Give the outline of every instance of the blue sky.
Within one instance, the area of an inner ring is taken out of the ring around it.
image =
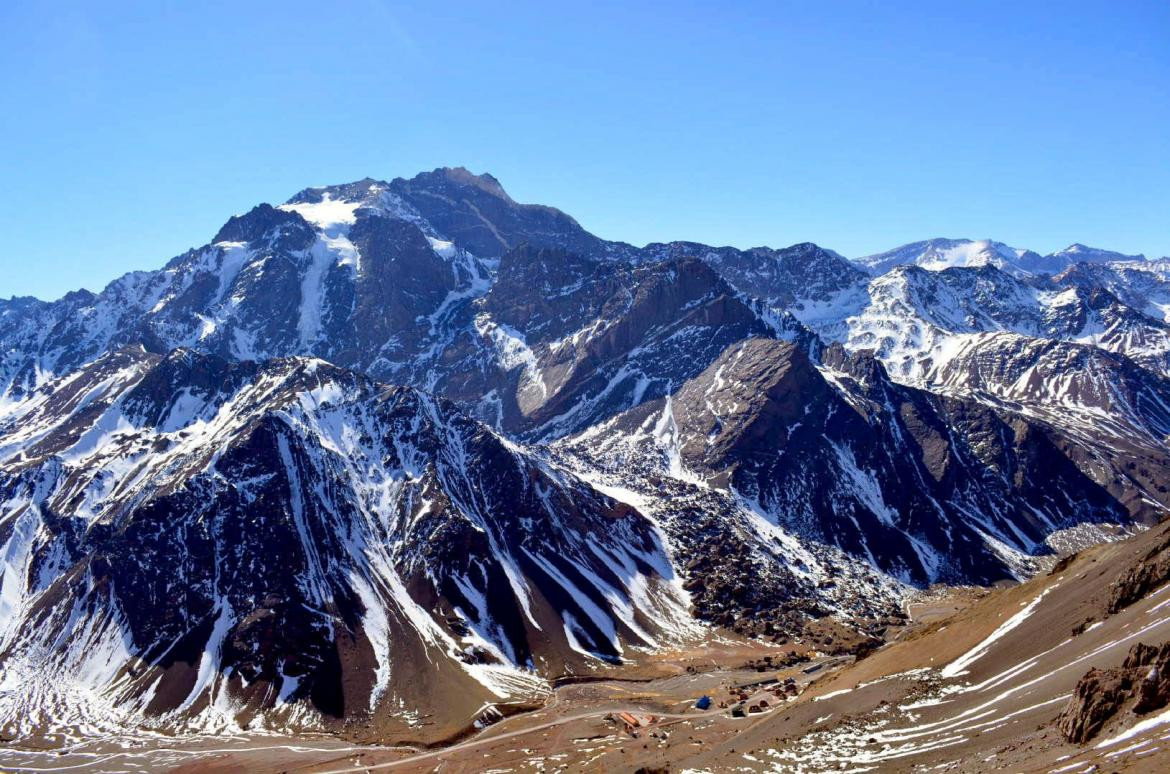
[[[1075,241],[1130,252],[1170,255],[1170,2],[897,2],[589,3],[567,11],[548,3],[241,2],[171,3],[8,2],[0,5],[0,269],[0,295],[55,297],[78,286],[97,289],[126,270],[159,267],[171,256],[208,241],[225,219],[262,201],[282,201],[303,187],[368,177],[389,178],[449,164],[494,173],[517,200],[558,205],[600,236],[634,242],[685,239],[744,247],[814,241],[854,257],[932,236],[992,238],[1047,253]]]

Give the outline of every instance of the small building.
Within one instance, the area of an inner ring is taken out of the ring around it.
[[[625,725],[628,732],[633,733],[635,729],[641,726],[641,721],[633,715],[627,712],[619,712],[617,715],[618,719]]]
[[[694,704],[695,708],[701,710],[706,710],[710,708],[712,701],[710,697],[706,695],[703,695],[696,700]]]

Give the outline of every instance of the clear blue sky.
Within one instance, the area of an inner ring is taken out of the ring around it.
[[[854,257],[931,236],[990,238],[1047,252],[1076,241],[1129,252],[1170,255],[1170,2],[896,2],[588,3],[566,12],[553,3],[239,2],[11,2],[0,5],[0,295],[57,296],[74,287],[97,289],[125,270],[160,267],[170,256],[206,242],[227,217],[262,201],[280,202],[303,187],[368,177],[389,178],[449,164],[494,173],[516,199],[559,206],[602,237],[634,242],[685,239],[746,247],[812,240]]]

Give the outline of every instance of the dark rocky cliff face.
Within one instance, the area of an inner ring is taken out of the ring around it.
[[[292,724],[342,723],[377,712],[400,716],[404,706],[459,715],[488,701],[540,692],[536,670],[576,670],[592,660],[621,660],[624,648],[673,640],[691,624],[663,543],[641,514],[513,447],[450,405],[405,387],[388,388],[319,361],[293,360],[236,364],[180,350],[162,359],[139,350],[118,352],[72,378],[92,401],[83,417],[63,390],[33,418],[49,431],[19,457],[6,460],[0,495],[14,512],[0,537],[21,550],[5,586],[18,604],[5,621],[3,658],[16,671],[46,662],[66,669],[85,658],[87,644],[111,649],[100,686],[158,722],[212,722],[223,713],[240,722],[270,712]],[[89,440],[116,421],[117,438],[95,450]],[[309,715],[289,709],[303,699]]]
[[[422,173],[408,180],[396,179],[390,186],[391,190],[408,202],[440,233],[471,253],[485,258],[498,257],[523,243],[559,248],[586,255],[606,254],[612,250],[607,243],[584,230],[574,219],[554,208],[541,205],[520,205],[510,198],[496,179],[489,174],[474,175],[461,167]]]
[[[523,247],[503,257],[498,282],[484,300],[487,321],[520,333],[532,358],[522,371],[516,404],[517,417],[506,417],[506,430],[555,437],[584,428],[659,394],[693,376],[732,342],[749,335],[766,333],[766,327],[705,264],[693,258],[647,265],[586,261],[559,251]]]
[[[1082,522],[1126,522],[1130,515],[1105,489],[1084,474],[1059,446],[1071,442],[1018,417],[1004,416],[975,402],[945,399],[893,384],[873,358],[849,356],[838,348],[827,351],[819,368],[799,346],[770,339],[750,339],[730,347],[700,375],[685,384],[665,401],[651,402],[618,420],[618,431],[634,435],[652,419],[687,474],[747,498],[786,529],[809,540],[835,545],[853,556],[862,556],[886,573],[916,584],[972,578],[984,583],[1010,577],[1020,569],[988,542],[988,536],[1024,555],[1036,550],[1050,531]],[[605,442],[586,441],[584,453],[606,454]],[[1043,486],[1023,471],[1045,470]]]

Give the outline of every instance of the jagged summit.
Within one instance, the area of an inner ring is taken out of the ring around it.
[[[363,201],[373,198],[379,193],[389,189],[389,183],[367,177],[360,180],[349,183],[306,188],[287,200],[286,204],[317,203],[327,197],[334,200],[343,201]]]
[[[512,204],[516,203],[505,190],[499,181],[491,173],[475,174],[460,165],[456,167],[442,167],[428,172],[420,173],[413,178],[413,182],[425,182],[429,178],[440,177],[454,184],[474,187]]]
[[[476,174],[463,167],[440,167],[428,172],[421,172],[411,178],[395,178],[390,182],[369,177],[354,182],[306,188],[289,199],[285,204],[316,203],[328,198],[337,201],[353,202],[370,201],[394,187],[409,184],[427,188],[447,185],[464,188],[473,188],[498,198],[512,205],[517,204],[505,190],[497,178],[489,173]]]

